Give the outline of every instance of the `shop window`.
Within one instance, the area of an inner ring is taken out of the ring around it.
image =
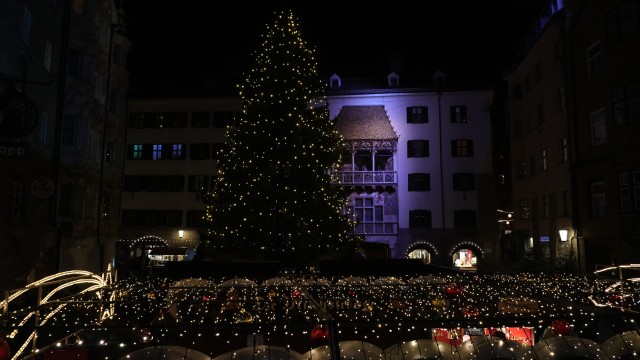
[[[427,264],[431,262],[431,255],[429,251],[425,249],[415,249],[410,252],[407,256],[408,259],[419,259],[423,260],[423,262]]]
[[[456,268],[465,269],[475,269],[477,265],[477,256],[472,250],[468,249],[460,249],[455,251],[453,255],[453,264]]]

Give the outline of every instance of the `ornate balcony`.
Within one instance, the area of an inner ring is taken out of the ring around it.
[[[341,184],[344,185],[360,185],[365,184],[369,185],[386,184],[397,184],[397,171],[332,171],[331,174],[332,181],[330,182],[335,185]]]

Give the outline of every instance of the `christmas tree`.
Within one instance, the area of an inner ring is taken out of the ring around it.
[[[229,252],[258,255],[265,259],[290,259],[296,257],[311,259],[327,253],[349,253],[358,241],[351,233],[353,222],[340,213],[346,198],[339,190],[331,186],[329,170],[338,167],[342,141],[329,118],[324,99],[322,83],[318,77],[313,51],[307,48],[292,12],[278,12],[274,22],[262,37],[262,46],[255,54],[255,63],[240,88],[243,110],[235,119],[236,126],[228,129],[226,142],[218,163],[218,175],[212,191],[205,198],[210,229],[206,247],[210,254]]]

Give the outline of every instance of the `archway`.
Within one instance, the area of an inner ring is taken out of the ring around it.
[[[476,271],[480,265],[483,254],[482,250],[476,243],[470,242],[464,242],[456,245],[452,250],[450,254],[451,263],[454,268],[465,271]]]
[[[420,259],[426,264],[430,264],[438,254],[436,249],[434,245],[428,242],[416,242],[409,247],[405,255],[405,258],[410,259]]]

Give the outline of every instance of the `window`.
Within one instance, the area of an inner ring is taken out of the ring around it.
[[[600,43],[596,42],[588,48],[586,52],[587,70],[587,75],[588,79],[592,79],[600,73],[601,69],[601,60]]]
[[[474,174],[470,173],[453,173],[453,191],[471,191],[475,190],[475,178]]]
[[[635,122],[640,122],[640,81],[615,88],[612,92],[613,113],[615,126],[619,126]]]
[[[512,86],[511,92],[512,96],[512,100],[516,101],[521,100],[523,95],[522,91],[523,91],[521,83],[514,83]]]
[[[233,111],[214,111],[213,114],[213,119],[212,123],[214,128],[215,127],[224,128],[228,126],[233,126],[233,121],[234,115]]]
[[[542,80],[542,70],[541,63],[539,62],[535,64],[534,73],[534,78],[536,83]]]
[[[353,214],[355,219],[358,223],[377,222],[383,222],[383,207],[380,205],[374,205],[373,198],[355,198],[354,203]],[[346,210],[351,211],[351,208]]]
[[[636,39],[640,36],[640,14],[637,1],[629,1],[620,5],[609,13],[606,18],[607,26],[607,32],[609,44],[611,46]]]
[[[43,63],[44,67],[47,71],[47,72],[51,72],[53,55],[53,50],[51,41],[47,38],[45,42],[45,47]]]
[[[542,169],[543,171],[547,171],[548,170],[547,159],[547,154],[546,149],[542,149],[541,152]]]
[[[111,207],[112,207],[111,202],[112,204],[112,196],[110,192],[102,192],[102,194],[100,198],[100,216],[104,219],[110,219],[112,210]]]
[[[129,128],[136,129],[140,129],[144,128],[144,122],[146,114],[144,113],[131,113],[129,119]]]
[[[65,114],[63,119],[62,128],[62,136],[61,141],[63,145],[75,145],[76,141],[76,116],[68,114]]]
[[[564,84],[558,87],[558,110],[565,110],[566,108],[566,92]]]
[[[591,134],[591,142],[592,146],[600,145],[607,142],[607,135],[604,108],[594,112],[590,114]]]
[[[128,158],[135,160],[141,160],[143,157],[143,145],[141,144],[133,144],[135,145],[130,145],[130,157]]]
[[[473,156],[473,141],[468,139],[457,139],[452,141],[452,157],[469,157]]]
[[[155,160],[161,160],[162,158],[162,149],[163,145],[161,144],[153,144],[152,147],[152,159]]]
[[[192,143],[194,144],[190,144],[190,159],[197,160],[201,160],[210,159],[211,157],[211,144],[209,143]]]
[[[454,123],[466,123],[467,121],[467,111],[466,106],[451,106],[450,109],[450,114],[451,122]]]
[[[537,125],[540,126],[543,124],[544,124],[544,112],[542,103],[539,103],[537,107]]]
[[[522,219],[530,219],[530,215],[531,210],[529,204],[529,200],[527,199],[522,199],[519,201],[520,217]]]
[[[561,38],[559,39],[557,39],[554,44],[554,59],[556,62],[560,60],[562,57],[564,52],[563,49],[563,42]]]
[[[192,112],[191,115],[191,127],[196,128],[207,128],[209,125],[209,119],[210,113],[207,111],[201,111],[197,112]]]
[[[203,227],[206,225],[205,216],[206,214],[204,210],[187,210],[186,226],[199,227]]]
[[[516,165],[517,167],[517,175],[519,179],[527,178],[528,174],[527,164],[525,160],[518,160]]]
[[[113,44],[112,51],[112,56],[111,60],[113,64],[120,64],[121,62],[123,49],[121,44]]]
[[[563,142],[561,143],[562,149],[562,160],[563,162],[567,162],[569,158],[568,140],[567,137],[563,137],[561,141]]]
[[[457,229],[472,229],[477,227],[476,222],[476,211],[472,210],[454,210],[454,227]]]
[[[523,122],[522,118],[513,118],[513,121],[514,135],[516,138],[520,138],[524,136],[524,129]]]
[[[604,217],[606,214],[606,203],[605,192],[604,181],[597,181],[590,184],[591,206],[591,215],[594,217]]]
[[[206,175],[191,175],[190,177],[189,175],[189,180],[188,191],[195,192],[202,192],[208,189],[208,181],[209,177]]]
[[[82,14],[84,9],[85,1],[86,0],[73,0],[73,8],[74,12],[78,14]]]
[[[409,228],[413,229],[420,228],[432,228],[432,220],[431,211],[422,209],[418,209],[414,210],[409,210]]]
[[[120,103],[119,98],[118,91],[113,89],[109,91],[109,104],[108,108],[110,112],[117,114],[121,113],[120,112]]]
[[[116,148],[116,144],[112,142],[107,142],[106,144],[104,157],[105,155],[105,164],[108,165],[112,166],[117,165],[117,158],[115,155]]]
[[[80,50],[76,48],[68,48],[67,70],[67,74],[75,77],[82,78],[83,69],[82,64],[82,55]]]
[[[211,147],[212,148],[212,152],[211,154],[213,159],[217,159],[220,155],[221,156],[224,144],[225,143],[213,143]]]
[[[640,171],[631,171],[627,172],[619,173],[619,190],[621,211],[624,212],[640,211]]]
[[[48,132],[48,124],[49,116],[47,112],[43,111],[42,110],[40,125],[39,123],[38,136],[38,141],[42,144],[47,144]]]
[[[164,117],[164,126],[170,128],[184,128],[188,126],[188,112],[169,112],[162,114]]]
[[[419,124],[424,123],[428,123],[428,107],[424,106],[414,106],[406,108],[407,114],[407,123]]]
[[[32,16],[30,11],[25,5],[23,8],[23,15],[22,15],[20,32],[21,38],[22,39],[24,43],[29,44],[30,40],[30,36]]]
[[[550,209],[549,208],[549,196],[546,195],[542,197],[543,217],[544,219],[549,218]]]
[[[407,158],[422,157],[429,157],[429,140],[409,140],[407,143]]]
[[[430,191],[430,174],[424,173],[413,173],[408,175],[408,191]]]
[[[172,148],[171,159],[183,159],[184,157],[183,148],[183,144],[171,144]]]

